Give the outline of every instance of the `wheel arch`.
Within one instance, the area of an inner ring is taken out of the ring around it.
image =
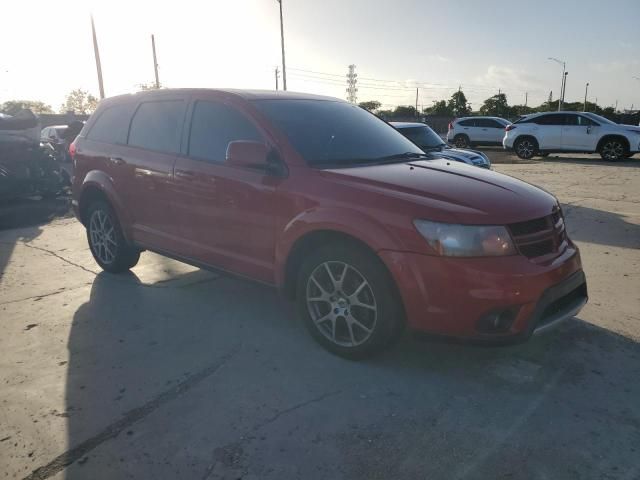
[[[624,135],[616,134],[606,134],[599,140],[596,148],[596,152],[600,152],[603,145],[606,141],[611,140],[618,140],[622,142],[626,149],[626,153],[630,151],[630,143],[628,139]]]

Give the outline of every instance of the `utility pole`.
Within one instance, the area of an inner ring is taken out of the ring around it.
[[[91,22],[94,52],[95,59],[99,86],[100,98],[103,99],[105,98],[104,90],[102,73],[101,64],[98,46],[93,16],[91,14]]]
[[[587,112],[586,111],[587,103],[587,98],[589,83],[587,82],[585,87],[585,91],[584,104],[583,111]]]
[[[151,35],[152,47],[153,55],[153,59],[155,78],[155,85],[156,89],[159,89],[160,87],[157,58],[156,54],[155,39],[153,34]]]
[[[618,108],[617,109],[618,105],[618,100],[616,99],[615,105],[614,112],[617,112]]]
[[[346,76],[347,78],[347,90],[346,88],[347,96],[347,100],[353,104],[357,103],[357,93],[358,89],[356,88],[357,80],[357,75],[355,72],[356,64],[352,64],[348,66],[348,72]]]
[[[563,61],[553,57],[548,57],[548,61],[549,60],[553,61],[563,66],[563,71],[561,81],[561,89],[558,106],[558,110],[559,112],[562,108],[562,104],[564,100],[564,91],[566,75],[566,62]]]
[[[559,105],[559,107],[563,105],[565,100],[566,87],[566,83],[568,74],[565,70],[564,75],[562,87],[562,92],[561,99]]]
[[[416,91],[416,95],[415,106],[416,116],[418,116],[418,103],[419,89],[417,86]]]
[[[285,48],[284,34],[283,21],[283,13],[282,0],[277,0],[279,4],[280,14],[281,39],[282,63],[283,88],[286,92],[287,89],[286,76]]]
[[[525,105],[523,106],[527,107],[528,103],[528,92],[525,92]]]
[[[279,85],[278,86],[279,77],[279,69],[276,65],[275,70],[275,89],[277,92]]]

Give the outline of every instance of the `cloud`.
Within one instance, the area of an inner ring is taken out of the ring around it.
[[[433,54],[428,56],[427,55],[427,60],[432,61],[443,63],[451,63],[452,59],[443,56],[438,54]]]
[[[633,60],[613,60],[608,62],[602,63],[590,63],[589,67],[594,70],[601,73],[607,73],[628,71],[636,69],[640,67],[640,61],[635,59]]]
[[[526,72],[526,71],[505,66],[490,65],[484,74],[476,77],[475,82],[481,85],[497,89],[500,88],[507,91],[512,90],[535,90],[541,88],[541,83],[537,77]]]

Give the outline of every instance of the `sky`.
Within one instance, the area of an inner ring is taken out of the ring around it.
[[[414,105],[417,86],[419,106],[425,107],[452,94],[460,86],[475,110],[486,98],[501,91],[506,94],[510,104],[523,104],[528,93],[528,105],[537,105],[559,94],[563,67],[547,57],[565,60],[568,77],[565,101],[583,101],[587,82],[589,99],[603,106],[640,107],[640,69],[640,0],[525,1],[463,0],[283,0],[288,90],[315,93],[345,98],[347,65],[355,64],[358,77],[358,101],[379,100],[385,109],[400,105]],[[102,63],[106,96],[136,91],[140,83],[151,83],[154,79],[150,35],[155,33],[161,85],[169,87],[275,88],[275,66],[281,67],[279,11],[277,0],[171,0],[166,2],[139,0],[60,0],[52,1],[20,0],[3,4],[0,37],[0,103],[12,99],[42,100],[58,111],[67,92],[79,87],[99,95],[91,37],[90,14],[94,16]]]

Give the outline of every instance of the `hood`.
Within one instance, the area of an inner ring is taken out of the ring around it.
[[[474,151],[454,148],[446,148],[441,151],[429,153],[435,157],[447,159],[468,164],[487,168],[490,167],[490,162],[487,161],[486,157]]]
[[[410,202],[415,211],[406,212],[419,218],[452,223],[501,225],[529,220],[549,215],[557,204],[555,197],[544,190],[509,176],[489,170],[473,167],[462,163],[442,160],[422,160],[403,163],[326,170],[325,174],[352,187],[374,191],[392,198]]]

